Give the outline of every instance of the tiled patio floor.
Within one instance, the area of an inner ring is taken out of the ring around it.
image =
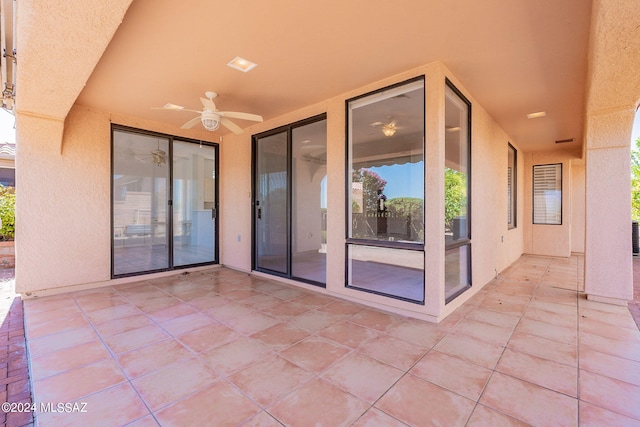
[[[587,301],[579,291],[582,258],[558,259],[524,256],[465,305],[439,325],[402,317],[222,268],[199,273],[24,301],[25,321],[36,405],[78,402],[87,413],[37,413],[39,426],[79,425],[184,426],[194,425],[305,426],[501,425],[640,425],[640,333],[627,308]]]

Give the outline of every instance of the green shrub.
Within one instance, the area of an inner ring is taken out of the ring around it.
[[[15,189],[10,187],[4,187],[0,185],[0,219],[2,222],[2,226],[0,229],[0,240],[13,240],[15,236]]]

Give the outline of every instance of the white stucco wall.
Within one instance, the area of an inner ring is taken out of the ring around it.
[[[585,229],[585,167],[583,161],[572,161],[572,191],[571,200],[572,208],[571,231],[571,253],[584,253]]]

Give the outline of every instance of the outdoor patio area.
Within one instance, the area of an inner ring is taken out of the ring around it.
[[[39,426],[156,426],[244,425],[249,426],[379,426],[432,425],[455,426],[539,425],[558,426],[593,425],[619,426],[640,425],[640,333],[628,308],[587,301],[582,293],[583,257],[560,259],[525,255],[448,318],[437,325],[381,311],[221,267],[200,272],[24,301],[25,327],[33,387],[32,401],[37,405],[78,402],[76,408],[87,412],[36,412],[36,420]]]

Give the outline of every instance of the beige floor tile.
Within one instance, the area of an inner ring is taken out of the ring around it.
[[[131,330],[155,324],[154,322],[142,313],[131,316],[106,322],[94,326],[98,332],[103,337],[107,337]]]
[[[635,385],[593,373],[584,370],[580,370],[579,387],[580,385],[580,399],[623,415],[636,419],[640,424],[640,386]]]
[[[498,426],[505,427],[525,427],[530,425],[528,424],[506,415],[500,412],[482,405],[478,404],[474,410],[466,426],[467,427],[494,427]]]
[[[222,346],[239,338],[241,335],[224,325],[220,324],[215,324],[201,328],[188,332],[177,337],[179,341],[192,350],[199,353]]]
[[[269,356],[273,352],[270,348],[259,341],[254,339],[243,337],[239,338],[225,345],[201,353],[201,357],[214,368],[223,375],[228,376],[237,371],[255,362],[263,359]]]
[[[640,330],[637,328],[628,328],[602,321],[599,319],[590,318],[581,316],[579,320],[580,330],[591,334],[603,336],[609,338],[623,341],[640,342]]]
[[[117,365],[112,359],[107,359],[96,363],[71,370],[34,382],[34,396],[38,397],[33,401],[40,402],[71,402],[88,395],[105,389],[118,384],[125,382],[126,379]]]
[[[30,357],[37,357],[63,349],[98,340],[98,336],[90,325],[86,325],[79,328],[67,330],[63,332],[33,339],[29,335],[28,344]]]
[[[139,309],[133,305],[129,304],[117,305],[119,306],[110,307],[86,313],[87,316],[90,321],[95,324],[100,324],[109,321],[126,317],[132,316],[140,313]]]
[[[525,312],[522,319],[529,319],[546,322],[552,324],[559,326],[577,329],[577,317],[576,313],[568,314],[556,313],[530,307]]]
[[[131,426],[130,422],[140,419],[150,413],[133,388],[128,382],[109,388],[84,398],[79,401],[71,403],[73,412],[51,412],[38,414],[38,422],[40,426],[56,426],[60,427],[67,426]],[[134,424],[139,427],[143,424]]]
[[[151,325],[103,338],[105,342],[114,354],[118,354],[130,351],[154,343],[170,338],[170,335],[166,333],[163,329],[155,325]]]
[[[357,351],[387,364],[406,371],[425,354],[428,350],[425,348],[388,335],[381,335],[364,343]]]
[[[213,370],[204,363],[194,358],[188,358],[176,362],[150,374],[135,379],[131,382],[151,410],[155,411],[160,408],[183,398],[195,391],[202,389],[214,382],[218,376]]]
[[[356,314],[365,309],[365,307],[354,303],[337,300],[329,304],[321,307],[316,310],[332,314],[341,315],[346,317],[350,317]]]
[[[395,315],[384,313],[383,312],[370,309],[364,309],[350,318],[349,321],[365,327],[377,330],[383,332],[395,322],[399,321],[400,317]]]
[[[160,426],[153,416],[154,415],[148,415],[146,416],[126,425],[126,427],[158,427]]]
[[[410,425],[416,426],[423,425],[459,426],[465,425],[474,408],[475,402],[433,384],[410,375],[405,375],[375,404],[375,407],[396,418]]]
[[[289,325],[285,323],[280,323],[251,335],[251,337],[263,343],[275,351],[280,351],[308,337],[310,333],[306,331]]]
[[[492,376],[479,402],[480,403],[524,422],[535,425],[578,426],[578,407],[577,400],[568,396],[550,390],[500,373],[496,371]]]
[[[323,374],[323,378],[364,401],[372,404],[390,388],[405,372],[359,353],[352,353],[332,366]]]
[[[38,323],[32,326],[26,325],[26,333],[29,339],[39,338],[47,335],[56,334],[70,330],[90,325],[89,323],[83,315],[79,313],[67,317],[63,319],[52,320],[44,323]]]
[[[403,319],[396,322],[388,328],[385,332],[387,334],[421,346],[427,348],[431,348],[449,331],[445,328],[441,327],[438,325],[414,319]]]
[[[545,338],[520,332],[515,332],[508,344],[508,348],[521,352],[529,354],[557,362],[573,366],[577,366],[577,349],[575,345]]]
[[[525,318],[521,320],[516,329],[516,332],[528,334],[546,338],[574,345],[577,345],[577,331],[575,327],[567,327],[556,325],[543,321],[528,319]]]
[[[513,332],[513,328],[507,328],[493,325],[467,318],[465,318],[456,324],[452,331],[471,336],[479,340],[498,346],[505,347],[510,337]]]
[[[169,333],[174,336],[178,336],[191,331],[198,329],[202,327],[211,326],[218,323],[203,313],[197,312],[172,319],[161,323],[160,326]]]
[[[640,424],[640,420],[631,418],[625,416],[586,402],[582,401],[579,403],[580,423],[581,427],[600,427],[604,426],[627,427],[636,427]]]
[[[256,363],[236,373],[229,378],[237,387],[263,407],[269,406],[312,377],[312,374],[279,356],[271,356]]]
[[[285,425],[305,427],[324,426],[330,427],[349,426],[367,410],[370,406],[355,397],[320,379],[314,379],[290,394],[269,408],[269,412]]]
[[[229,300],[229,302],[223,305],[220,305],[207,310],[206,309],[206,313],[214,319],[220,322],[225,322],[234,318],[244,316],[256,310],[252,307],[248,306]]]
[[[66,371],[107,359],[111,359],[111,356],[100,341],[95,340],[80,345],[48,353],[39,357],[35,357],[31,359],[31,371],[33,380],[36,381]]]
[[[273,296],[261,293],[256,293],[256,295],[243,299],[242,302],[244,304],[253,307],[253,308],[262,310],[275,305],[279,304],[283,302],[283,300]]]
[[[125,299],[120,296],[116,294],[110,294],[104,298],[96,299],[94,295],[88,295],[82,298],[76,298],[76,302],[84,312],[90,312],[99,310],[118,306],[123,305],[128,303]]]
[[[176,304],[168,307],[157,310],[150,310],[146,312],[149,317],[155,321],[159,323],[196,313],[197,309],[186,303],[181,302],[176,299]]]
[[[582,348],[579,353],[580,369],[586,370],[598,374],[640,386],[640,362],[635,361],[600,352],[587,348]]]
[[[206,295],[200,295],[194,298],[186,300],[190,305],[199,310],[204,311],[210,310],[210,309],[228,304],[230,300],[211,291],[207,291]],[[182,299],[185,297],[178,297]]]
[[[456,333],[450,333],[441,340],[434,348],[434,350],[454,356],[471,363],[477,365],[490,369],[495,367],[504,349],[503,347],[494,345],[467,335]]]
[[[310,308],[304,305],[293,302],[283,302],[263,310],[262,311],[263,313],[281,320],[284,321],[288,320],[296,316],[298,316],[311,310]]]
[[[282,424],[274,418],[266,411],[262,411],[241,426],[244,427],[282,427]]]
[[[192,354],[189,350],[176,341],[170,339],[161,342],[149,345],[145,347],[121,354],[117,358],[118,362],[127,376],[131,379],[135,378],[162,368],[179,360],[184,359]]]
[[[482,322],[501,327],[514,329],[520,319],[520,317],[479,308],[472,311],[466,318]]]
[[[237,332],[243,334],[250,335],[268,328],[280,322],[279,320],[273,317],[264,314],[260,312],[251,312],[235,318],[225,321],[226,325]]]
[[[461,359],[432,350],[419,361],[409,372],[411,374],[438,385],[472,400],[477,401],[481,394],[492,372],[493,371],[469,363]]]
[[[331,325],[340,321],[341,321],[340,317],[329,313],[312,310],[288,320],[290,325],[306,330],[312,333],[317,333]]]
[[[320,337],[311,336],[288,348],[279,354],[299,366],[311,372],[318,373],[324,370],[353,350]]]
[[[326,305],[336,301],[334,298],[329,297],[314,293],[305,293],[304,295],[294,299],[295,303],[304,305],[310,308],[319,308]]]
[[[579,341],[580,349],[587,348],[624,358],[640,362],[640,342],[627,340],[626,341],[622,341],[605,337],[581,331],[579,333]]]
[[[572,397],[577,397],[578,377],[578,371],[577,367],[567,365],[519,352],[510,349],[506,349],[496,368],[497,371],[560,393],[566,394]]]
[[[343,321],[334,324],[326,328],[319,332],[319,335],[329,339],[333,341],[351,348],[357,348],[365,342],[378,336],[379,334],[377,331],[357,325],[347,321]]]
[[[406,427],[407,425],[376,408],[372,407],[353,424],[353,427],[382,427],[380,426],[389,427]]]
[[[82,310],[70,300],[67,305],[51,311],[35,312],[29,316],[26,322],[29,327],[34,328],[35,326],[54,321],[60,321],[72,317],[82,316]]]
[[[219,381],[213,385],[173,404],[155,413],[156,417],[162,426],[166,427],[199,426],[208,426],[215,420],[215,427],[236,426],[256,415],[262,409],[225,381]]]

